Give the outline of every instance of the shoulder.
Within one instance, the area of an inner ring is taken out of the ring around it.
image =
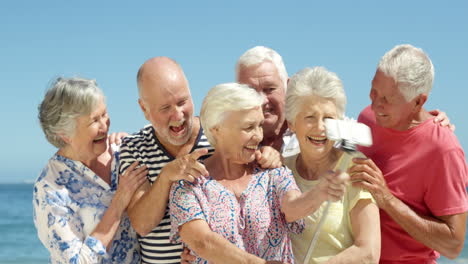
[[[197,140],[195,144],[195,148],[207,148],[211,150],[214,150],[212,146],[210,144],[206,136],[202,127],[200,127],[199,134]]]
[[[369,126],[373,125],[375,122],[375,117],[370,105],[369,105],[361,111],[358,118],[358,122],[363,123]]]
[[[439,153],[440,155],[444,155],[449,152],[463,152],[461,145],[458,140],[455,134],[451,130],[447,128],[434,123],[432,120],[428,120],[418,128],[418,137],[423,141],[427,147],[432,147],[434,152],[435,153]]]
[[[298,156],[298,154],[294,154],[296,155],[289,156],[284,158],[284,162],[283,162],[286,167],[292,170],[294,169],[296,165],[296,161]]]
[[[151,143],[155,143],[155,139],[154,130],[153,126],[150,124],[148,124],[138,132],[127,136],[123,138],[121,146],[121,149],[136,148],[143,146],[146,144]]]
[[[38,177],[35,182],[33,189],[33,193],[34,199],[39,206],[39,199],[45,199],[47,203],[51,204],[53,203],[55,204],[64,203],[68,200],[67,197],[68,191],[67,186],[76,182],[73,176],[74,174],[68,167],[65,163],[58,158],[61,156],[54,155],[49,161],[43,169]]]

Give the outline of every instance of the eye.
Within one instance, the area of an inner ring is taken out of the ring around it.
[[[270,94],[276,90],[276,88],[265,88],[264,90],[263,88],[263,92],[266,94]]]
[[[253,130],[254,126],[252,125],[250,125],[244,128],[244,130],[248,132],[252,130]]]
[[[159,109],[160,112],[164,112],[170,109],[170,106],[166,105],[168,106],[164,106]]]
[[[186,104],[187,100],[188,99],[185,99],[179,102],[178,103],[177,105],[180,106],[182,106]]]

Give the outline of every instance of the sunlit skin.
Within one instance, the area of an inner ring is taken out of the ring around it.
[[[299,110],[296,116],[294,123],[288,123],[291,130],[295,132],[300,146],[301,152],[298,157],[297,166],[301,176],[309,180],[315,180],[326,171],[333,167],[336,162],[339,151],[333,147],[334,142],[326,138],[325,121],[326,118],[337,119],[338,115],[336,107],[334,102],[330,100],[312,95],[301,98]]]
[[[372,87],[370,93],[370,98],[372,102],[372,109],[374,112],[377,124],[383,127],[400,131],[404,131],[416,126],[425,120],[432,117],[432,116],[422,109],[422,106],[427,99],[427,95],[422,94],[409,101],[406,101],[393,78],[386,75],[382,71],[377,71],[372,82]]]
[[[102,99],[90,114],[78,117],[76,121],[76,128],[74,134],[71,136],[62,136],[67,145],[59,150],[58,153],[63,156],[75,160],[80,161],[88,167],[92,167],[98,156],[105,152],[107,149],[107,137],[110,124],[110,120],[108,115],[106,106],[103,99]]]
[[[161,143],[171,152],[178,153],[179,147],[187,143],[192,135],[197,133],[199,126],[194,126],[193,118],[194,108],[187,80],[179,66],[169,61],[164,64],[159,60],[170,60],[166,58],[157,58],[146,62],[143,66],[144,70],[139,83],[141,88],[139,103],[141,108],[144,113],[147,120],[151,122]],[[166,67],[167,64],[172,65],[172,67]]]
[[[264,118],[260,107],[255,107],[255,108],[247,110],[234,111],[226,113],[226,117],[222,122],[222,124],[212,129],[213,136],[216,141],[216,148],[215,155],[222,155],[223,159],[233,164],[245,164],[253,162],[255,159],[255,152],[263,138],[263,132],[262,127]]]
[[[282,135],[287,127],[285,125],[285,117],[284,113],[285,105],[285,88],[283,83],[274,64],[268,61],[266,61],[256,65],[246,66],[241,66],[238,76],[238,82],[241,83],[246,84],[255,89],[260,93],[264,94],[266,99],[263,106],[264,118],[265,118],[263,127],[264,131],[264,144],[272,146],[278,149],[282,147],[282,141],[279,143],[275,142],[278,138],[282,138]],[[280,144],[278,148],[277,144]]]

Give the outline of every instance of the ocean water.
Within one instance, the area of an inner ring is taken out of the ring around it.
[[[48,252],[43,246],[37,237],[36,230],[33,223],[32,212],[32,184],[0,184],[0,212],[0,264],[39,264],[48,262]],[[455,260],[449,260],[445,258],[441,258],[438,263],[468,263],[468,246],[466,246],[460,256]]]

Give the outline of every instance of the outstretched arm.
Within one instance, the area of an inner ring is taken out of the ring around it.
[[[340,200],[344,193],[349,176],[347,173],[333,172],[329,172],[322,176],[318,185],[303,193],[299,191],[293,190],[289,191],[285,194],[281,205],[281,209],[285,216],[287,222],[292,222],[301,219],[314,212],[320,207],[323,202],[327,201],[335,201]]]

